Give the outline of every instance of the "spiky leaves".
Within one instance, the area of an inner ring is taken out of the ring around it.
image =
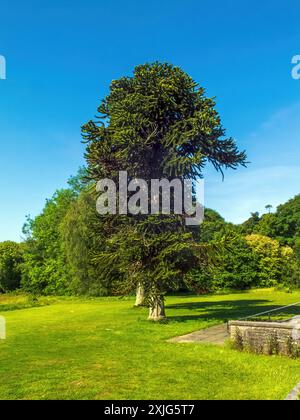
[[[96,121],[90,121],[82,127],[84,139],[87,143],[86,156],[90,178],[97,181],[105,177],[117,182],[119,171],[127,171],[129,180],[140,177],[150,183],[151,179],[189,178],[195,180],[202,176],[205,164],[209,162],[219,171],[229,168],[235,168],[246,163],[246,156],[244,152],[239,152],[233,139],[227,139],[218,113],[215,108],[215,100],[205,96],[205,92],[192,78],[179,68],[168,64],[155,63],[137,66],[132,77],[125,77],[112,82],[109,95],[102,101]],[[196,244],[191,233],[186,231],[183,218],[177,215],[164,216],[158,215],[146,216],[138,215],[134,217],[118,216],[104,216],[107,239],[106,247],[97,258],[100,272],[106,276],[112,276],[112,280],[123,293],[133,290],[139,284],[143,285],[153,313],[157,314],[158,306],[162,307],[164,292],[171,288],[176,288],[185,273],[195,266],[197,259]]]

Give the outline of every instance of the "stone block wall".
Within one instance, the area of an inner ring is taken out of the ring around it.
[[[236,348],[240,350],[247,350],[256,353],[272,355],[273,354],[286,355],[294,357],[300,357],[300,324],[291,322],[265,322],[243,321],[231,321],[229,324],[229,331],[231,340]]]

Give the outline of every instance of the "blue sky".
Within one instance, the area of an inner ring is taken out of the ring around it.
[[[84,162],[80,133],[80,126],[94,115],[101,98],[107,93],[111,80],[131,73],[134,65],[158,60],[171,62],[180,66],[205,87],[209,96],[216,96],[219,110],[228,135],[235,137],[240,147],[247,149],[251,165],[246,169],[228,172],[224,182],[209,167],[206,171],[206,205],[220,211],[229,221],[240,222],[247,218],[251,211],[263,211],[266,204],[277,205],[300,192],[300,82],[291,78],[291,57],[300,53],[299,1],[258,1],[156,0],[150,2],[133,0],[96,1],[92,0],[79,1],[53,0],[49,2],[13,0],[9,2],[5,0],[1,3],[0,28],[0,54],[7,59],[7,80],[0,80],[0,161],[1,173],[0,240],[19,240],[26,213],[35,216],[41,211],[46,198],[51,196],[56,189],[64,186],[68,177]]]

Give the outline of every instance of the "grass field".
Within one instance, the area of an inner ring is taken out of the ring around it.
[[[167,298],[167,313],[170,322],[163,324],[155,324],[146,321],[147,309],[133,309],[133,299],[102,298],[96,299],[58,298],[45,298],[36,303],[26,296],[0,297],[0,312],[7,320],[7,340],[0,342],[0,399],[283,399],[300,380],[300,361],[277,356],[269,357],[236,352],[228,346],[222,347],[199,344],[172,344],[165,341],[169,338],[220,323],[227,319],[234,319],[278,306],[300,301],[300,292],[290,294],[269,290],[261,290],[242,293],[199,297],[172,296]]]

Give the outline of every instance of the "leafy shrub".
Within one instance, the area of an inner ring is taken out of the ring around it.
[[[5,292],[11,291],[15,290],[20,287],[21,280],[22,274],[23,252],[22,245],[11,241],[8,241],[0,243],[0,291]]]

